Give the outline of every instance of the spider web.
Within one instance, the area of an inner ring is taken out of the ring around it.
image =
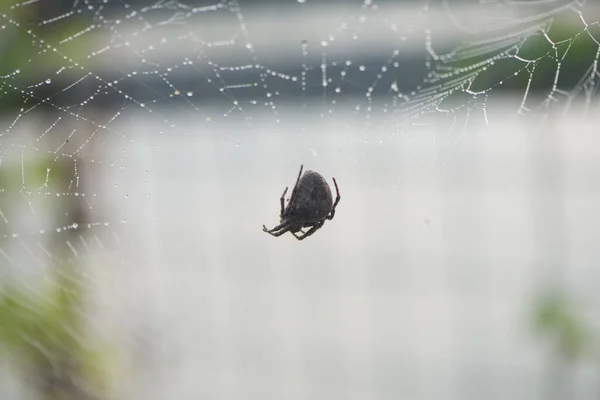
[[[282,242],[263,247],[262,217],[273,218],[280,187],[290,181],[298,165],[321,171],[345,171],[339,185],[343,197],[335,220],[344,218],[344,205],[365,214],[368,207],[358,187],[395,197],[403,180],[426,179],[434,168],[449,168],[460,149],[482,130],[525,119],[540,132],[546,120],[572,112],[593,116],[596,104],[600,39],[596,5],[582,0],[498,1],[326,1],[251,2],[247,1],[55,1],[50,8],[44,1],[3,2],[0,9],[0,250],[3,296],[0,311],[0,344],[11,361],[20,357],[22,369],[49,398],[62,390],[73,398],[117,396],[129,392],[135,397],[198,393],[218,398],[303,396],[326,398],[334,384],[322,381],[298,349],[304,339],[293,334],[297,326],[286,317],[286,304],[304,311],[298,287],[318,276],[275,272],[276,260],[292,258],[300,262],[353,264],[356,253],[332,261],[319,246],[311,256]],[[344,364],[346,369],[333,376],[346,381],[362,375],[363,353],[345,357],[325,347],[343,361],[322,364],[323,373]],[[247,364],[256,358],[280,383],[273,395],[258,388],[268,375],[250,372]],[[15,398],[27,392],[21,375],[9,372],[0,393]],[[393,394],[365,377],[346,390],[366,396]],[[340,247],[352,248],[365,240],[364,232],[337,229],[328,221],[326,230],[346,236]],[[247,270],[232,265],[259,265],[265,256],[274,267],[254,272],[266,280],[267,294]],[[207,359],[200,384],[194,380],[194,364],[184,354],[191,348]],[[282,355],[259,355],[273,342],[280,344]],[[356,269],[344,283],[350,287],[364,280]],[[252,298],[250,315],[233,306]],[[435,397],[435,390],[420,387],[409,393]],[[334,321],[347,328],[357,328],[349,316]],[[362,332],[357,340],[364,345],[374,333]],[[232,321],[246,321],[239,330],[227,328]],[[177,375],[167,372],[169,361],[177,365]],[[188,331],[186,321],[201,321]],[[288,375],[264,366],[279,366]],[[361,213],[357,222],[372,221]],[[422,361],[432,354],[412,355]],[[231,248],[243,256],[232,259]]]

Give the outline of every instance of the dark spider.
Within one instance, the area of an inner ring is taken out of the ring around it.
[[[335,209],[341,197],[340,196],[336,180],[333,178],[337,196],[334,203],[332,200],[332,195],[330,187],[324,178],[319,174],[313,171],[306,171],[302,177],[303,164],[301,166],[297,180],[292,192],[288,205],[284,208],[284,199],[289,187],[286,187],[280,199],[280,224],[269,230],[263,224],[263,231],[268,233],[273,236],[278,237],[289,231],[300,241],[311,235],[323,226],[326,220],[332,220],[335,214]],[[311,228],[306,232],[302,231],[302,228],[307,228]],[[297,235],[296,232],[302,232],[302,236]]]

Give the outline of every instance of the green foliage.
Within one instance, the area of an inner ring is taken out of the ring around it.
[[[70,170],[64,162],[60,160],[54,160],[50,158],[43,157],[31,162],[27,162],[25,166],[13,164],[3,164],[0,170],[0,189],[10,193],[17,193],[21,190],[28,191],[33,191],[45,185],[48,190],[53,190],[58,189],[59,184],[64,181]],[[23,183],[23,175],[26,179]]]
[[[45,289],[27,292],[10,286],[4,293],[0,294],[0,339],[4,345],[12,349],[17,349],[29,352],[33,355],[38,355],[40,347],[45,349],[54,347],[65,348],[72,348],[77,345],[69,332],[77,329],[77,322],[75,306],[79,294],[75,285],[71,284],[69,288],[58,285],[49,285]]]
[[[572,361],[578,359],[584,355],[590,350],[591,340],[591,333],[584,319],[578,312],[574,306],[565,296],[558,294],[550,294],[543,297],[539,303],[536,312],[535,324],[538,332],[546,336],[550,337],[555,349],[560,356],[567,360]]]
[[[545,30],[529,35],[525,32],[516,39],[503,42],[494,42],[478,45],[467,46],[448,61],[451,67],[462,70],[464,75],[477,72],[470,88],[475,92],[491,89],[489,88],[522,91],[527,87],[532,91],[549,93],[553,86],[558,71],[559,78],[557,84],[562,90],[572,89],[586,73],[589,66],[593,64],[599,46],[590,35],[598,35],[600,32],[592,32],[596,27],[585,28],[579,19],[560,14]],[[489,63],[490,57],[498,57],[493,64]],[[478,43],[478,37],[474,37],[473,42]],[[513,31],[506,34],[512,35]],[[519,59],[513,57],[515,54]]]
[[[54,256],[47,266],[50,273],[48,279],[37,279],[24,284],[10,274],[0,284],[0,357],[6,357],[30,388],[46,400],[65,400],[105,398],[115,380],[114,367],[116,363],[114,350],[91,329],[87,317],[89,310],[85,309],[87,296],[85,281],[79,272],[79,259],[68,261],[69,247],[64,244],[64,237],[59,241],[50,241],[48,245]],[[32,196],[44,203],[44,211],[53,213],[58,225],[63,224],[64,213],[76,213],[79,199],[68,201],[44,194],[66,191],[73,174],[73,161],[43,157],[32,160],[28,157],[18,159],[6,161],[0,169],[0,199],[3,203],[3,212],[10,217],[22,200],[19,195],[40,192],[41,196]],[[51,207],[55,202],[61,202],[59,207]],[[81,235],[73,230],[72,235]]]
[[[61,24],[61,29],[53,29],[51,25],[40,24],[40,13],[47,4],[43,2],[29,4],[25,7],[14,7],[14,1],[3,5],[0,0],[0,12],[3,16],[2,40],[0,42],[0,68],[0,111],[30,106],[59,91],[61,85],[55,86],[53,82],[50,86],[43,85],[33,90],[27,88],[33,85],[38,84],[64,67],[68,67],[67,72],[59,77],[65,80],[67,85],[73,80],[79,79],[79,74],[74,79],[71,73],[80,74],[80,69],[75,66],[84,64],[89,61],[80,55],[87,54],[91,42],[99,41],[95,30],[88,31],[90,21],[84,17],[74,16]]]
[[[19,369],[27,379],[32,380],[33,385],[39,387],[47,399],[59,399],[93,398],[90,393],[97,395],[107,392],[105,385],[109,380],[109,361],[107,357],[110,353],[104,345],[89,338],[86,334],[83,313],[81,309],[81,284],[74,279],[65,278],[38,290],[16,289],[13,285],[0,294],[0,348]],[[85,387],[75,386],[73,382],[85,383]]]

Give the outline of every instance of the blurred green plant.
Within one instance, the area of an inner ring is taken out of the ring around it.
[[[0,12],[3,16],[2,30],[0,29],[0,87],[0,112],[10,109],[31,107],[47,98],[51,98],[61,90],[61,86],[67,86],[80,77],[73,67],[77,64],[82,65],[89,61],[81,54],[87,54],[91,42],[99,41],[97,33],[93,28],[90,33],[80,34],[89,30],[91,22],[89,16],[74,15],[61,23],[59,30],[52,24],[43,23],[48,9],[47,4],[40,2],[23,3],[16,8],[14,2],[0,2]],[[54,75],[55,80],[48,80],[49,84],[38,85]],[[57,77],[56,72],[66,67],[66,71]]]
[[[552,346],[556,353],[562,360],[572,362],[579,360],[586,355],[593,354],[593,342],[594,334],[584,317],[578,312],[578,308],[563,294],[557,292],[554,292],[543,295],[536,306],[535,327],[539,334],[550,339]]]
[[[46,244],[53,257],[48,260],[47,271],[40,271],[39,279],[24,282],[9,269],[1,269],[5,278],[0,284],[0,356],[11,363],[18,375],[41,400],[78,400],[111,398],[112,385],[117,381],[117,354],[112,346],[100,337],[90,326],[86,301],[89,295],[86,280],[81,272],[82,260],[73,256],[69,241],[76,243],[81,231],[74,229],[63,232],[58,239],[53,237]],[[11,221],[18,219],[18,205],[23,196],[45,202],[39,209],[52,214],[53,223],[62,226],[72,223],[81,223],[86,217],[84,213],[87,209],[79,196],[50,197],[48,193],[68,192],[74,175],[74,159],[42,157],[31,159],[18,159],[14,162],[5,162],[0,169],[0,199],[3,211]],[[10,232],[0,232],[5,235]]]
[[[86,399],[106,398],[111,380],[110,374],[111,356],[110,349],[99,341],[91,340],[86,336],[84,311],[81,306],[83,297],[82,288],[76,279],[69,278],[64,275],[58,275],[57,281],[39,289],[29,291],[14,285],[0,293],[0,347],[8,357],[12,365],[16,366],[22,378],[44,398],[49,400]]]
[[[480,69],[469,88],[475,92],[489,90],[490,88],[515,91],[522,91],[526,88],[533,92],[547,93],[551,91],[557,74],[559,86],[564,89],[573,88],[587,72],[589,67],[593,64],[599,45],[591,36],[593,27],[585,27],[575,13],[564,13],[558,15],[545,26],[544,30],[526,37],[528,25],[523,26],[524,32],[513,41],[508,40],[495,42],[485,45],[477,44],[472,46],[468,45],[454,57],[449,58],[447,62],[451,67],[463,70],[465,74],[470,73],[475,69]],[[490,58],[505,51],[511,55],[497,58],[493,64],[489,63]],[[481,43],[481,37],[475,34],[471,39],[474,43]],[[514,27],[507,35],[511,35],[520,27]],[[519,47],[515,47],[515,40],[519,43]],[[521,60],[532,60],[529,64]],[[498,37],[506,38],[497,32]],[[518,55],[519,60],[511,56]]]

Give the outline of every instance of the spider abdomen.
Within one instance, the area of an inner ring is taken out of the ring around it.
[[[305,222],[315,222],[323,219],[331,212],[333,203],[332,194],[330,187],[324,178],[319,174],[313,171],[306,171],[301,178],[297,188],[293,202],[288,205],[285,217]]]

